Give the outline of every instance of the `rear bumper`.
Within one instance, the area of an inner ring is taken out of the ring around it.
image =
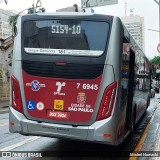
[[[115,138],[116,138],[113,133],[111,132],[116,133],[113,128],[114,125],[111,125],[110,119],[99,121],[96,122],[90,126],[80,126],[74,127],[71,125],[54,124],[50,123],[43,122],[39,122],[27,119],[24,115],[18,112],[12,108],[10,106],[9,116],[9,120],[10,122],[14,122],[14,125],[9,123],[9,128],[10,132],[14,133],[18,133],[26,135],[32,135],[49,137],[58,138],[64,138],[75,139],[79,140],[90,141],[99,143],[103,143],[111,145],[115,145]],[[103,134],[111,134],[111,137],[104,137]]]

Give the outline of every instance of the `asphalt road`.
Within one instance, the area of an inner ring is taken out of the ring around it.
[[[4,100],[6,101],[0,101],[0,114],[7,113],[8,113],[9,107],[9,102],[10,104],[9,100]]]
[[[129,138],[121,145],[117,147],[107,146],[102,144],[98,144],[78,141],[64,140],[62,140],[54,138],[38,137],[30,136],[25,136],[18,134],[13,134],[9,132],[8,125],[8,113],[2,114],[0,114],[0,151],[16,151],[21,152],[19,151],[28,152],[38,152],[46,154],[51,154],[56,156],[53,157],[44,157],[40,159],[52,159],[57,160],[68,159],[68,160],[72,159],[77,160],[77,159],[96,160],[105,159],[103,160],[113,159],[113,157],[109,158],[110,153],[115,153],[116,157],[116,159],[120,159],[124,160],[130,158],[124,156],[126,152],[133,152],[134,149],[137,143],[141,136],[143,131],[151,117],[155,108],[156,108],[159,101],[157,98],[151,98],[151,103],[148,109],[146,114],[138,124],[136,127],[135,133],[131,139]],[[17,158],[11,158],[12,160],[22,159],[26,160],[27,159],[32,160],[35,158],[19,158],[15,157]],[[149,139],[151,140],[146,143],[152,143],[152,139]],[[5,158],[3,157],[4,158],[0,158],[4,160]],[[6,159],[10,159],[10,158],[6,158]]]

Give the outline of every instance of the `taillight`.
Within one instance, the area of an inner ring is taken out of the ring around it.
[[[117,82],[113,82],[115,83],[110,84],[105,90],[101,103],[98,114],[96,120],[100,120],[110,117],[112,112],[115,99],[116,92],[117,86]]]
[[[11,76],[11,80],[12,90],[12,107],[16,110],[22,113],[23,112],[22,101],[21,96],[19,83],[17,79],[13,76]]]

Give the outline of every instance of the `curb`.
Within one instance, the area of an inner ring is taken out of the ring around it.
[[[2,110],[0,110],[0,114],[9,113],[9,105],[7,109],[6,108]]]
[[[9,110],[10,103],[9,100],[6,99],[2,101],[0,99],[0,114],[7,113]]]
[[[8,105],[3,106],[0,108],[4,109],[9,107],[9,103]]]

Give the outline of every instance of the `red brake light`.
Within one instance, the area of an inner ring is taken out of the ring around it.
[[[96,120],[100,120],[110,117],[112,112],[113,107],[115,99],[116,92],[117,86],[117,82],[115,82],[113,83],[106,88],[102,99],[100,107],[97,118]]]
[[[103,136],[107,138],[112,136],[110,135],[112,134],[103,134]]]
[[[22,101],[21,96],[19,83],[17,79],[13,76],[11,76],[11,80],[12,90],[12,107],[18,111],[22,113],[23,112]]]
[[[64,62],[57,62],[54,64],[62,66],[67,64]]]

